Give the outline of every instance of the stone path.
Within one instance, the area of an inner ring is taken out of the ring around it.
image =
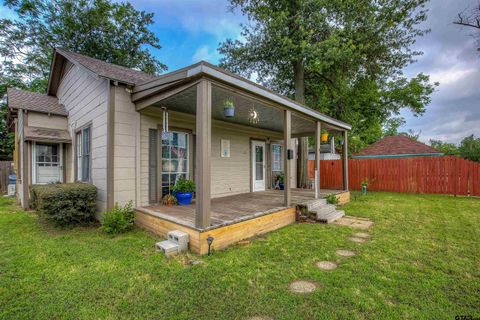
[[[373,221],[369,220],[369,219],[346,216],[332,223],[366,230],[373,225]],[[316,283],[309,281],[299,280],[291,283],[289,286],[290,291],[294,293],[302,293],[302,294],[314,292],[319,287]],[[371,234],[364,232],[357,232],[348,237],[348,240],[357,243],[365,243],[371,239]],[[319,261],[315,263],[319,269],[328,271],[336,269],[339,265],[335,262],[331,261]],[[336,249],[336,255],[344,258],[358,255],[355,251],[346,249]],[[250,319],[254,319],[260,320],[268,318],[257,317],[256,317]]]
[[[369,228],[373,225],[373,221],[369,220],[370,219],[355,217],[349,216],[345,216],[331,223],[334,224],[351,227],[354,228],[363,229],[365,230]]]

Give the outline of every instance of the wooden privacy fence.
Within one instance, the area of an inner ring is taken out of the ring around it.
[[[11,161],[0,161],[0,194],[3,194],[7,192],[8,185],[9,181],[9,175],[13,173],[13,166]]]
[[[452,156],[442,156],[440,157],[385,158],[355,159],[349,159],[349,187],[353,190],[361,190],[361,184],[363,180],[367,179],[369,183],[368,189],[374,191],[381,191],[462,195],[480,196],[480,163],[475,162]],[[321,162],[320,173],[321,177],[320,186],[326,189],[339,189],[343,188],[342,165],[342,160],[325,160]],[[314,176],[314,160],[309,160],[309,174],[312,180]]]

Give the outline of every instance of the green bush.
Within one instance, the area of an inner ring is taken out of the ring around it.
[[[132,201],[129,201],[124,207],[120,207],[117,202],[112,210],[109,211],[102,214],[101,221],[101,229],[105,232],[111,234],[117,234],[122,233],[128,230],[133,226],[134,222],[134,214]]]
[[[94,185],[82,183],[68,183],[64,184],[58,183],[53,184],[39,185],[34,185],[30,186],[30,192],[32,208],[42,215],[60,225],[69,225],[92,222],[95,217],[96,207],[97,189]]]
[[[174,192],[185,192],[183,193],[191,192],[195,192],[195,185],[194,181],[186,179],[182,177],[180,179],[179,178],[171,190]]]
[[[337,196],[333,194],[329,194],[326,198],[327,203],[330,204],[335,204],[335,205],[339,203]]]

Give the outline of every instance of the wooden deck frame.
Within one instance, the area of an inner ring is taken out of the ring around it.
[[[208,253],[208,244],[206,239],[210,236],[214,238],[212,245],[213,250],[221,250],[236,242],[270,232],[286,226],[295,222],[296,218],[296,210],[294,205],[290,207],[280,207],[243,216],[235,221],[231,221],[218,225],[211,226],[207,228],[198,228],[183,221],[147,208],[139,208],[135,209],[135,221],[138,226],[162,237],[166,237],[168,232],[174,230],[179,230],[188,233],[190,238],[189,243],[189,249],[194,253],[202,255]],[[350,197],[350,193],[339,190],[333,191],[341,205],[348,202]]]

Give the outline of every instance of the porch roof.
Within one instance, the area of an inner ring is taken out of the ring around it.
[[[233,88],[237,88],[268,100],[274,104],[307,116],[312,119],[321,121],[330,125],[341,129],[350,130],[351,125],[328,116],[299,103],[273,91],[235,74],[229,72],[204,61],[202,61],[185,68],[160,76],[152,80],[134,86],[132,92],[132,101],[137,102],[165,92],[171,90],[177,90],[176,93],[189,88],[188,84],[202,77],[207,77],[227,85]]]

